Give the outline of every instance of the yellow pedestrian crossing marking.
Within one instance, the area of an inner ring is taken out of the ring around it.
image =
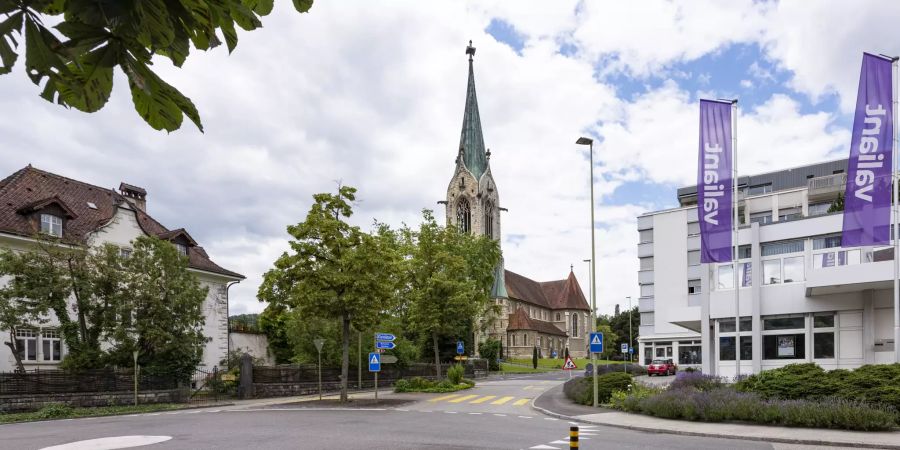
[[[449,403],[460,403],[464,401],[473,399],[474,398],[478,397],[478,395],[474,394],[472,394],[449,400]]]
[[[492,395],[488,395],[472,401],[469,403],[474,404],[478,404],[483,403],[496,397],[497,396]]]
[[[514,398],[515,397],[510,396],[506,396],[492,402],[490,403],[493,405],[502,405],[508,402]]]
[[[431,402],[437,402],[450,399],[456,397],[457,397],[461,394],[449,394],[451,395],[447,395],[435,398],[428,400]]]
[[[527,398],[522,398],[524,399],[517,400],[517,401],[513,403],[513,406],[521,406],[526,404],[531,399]]]

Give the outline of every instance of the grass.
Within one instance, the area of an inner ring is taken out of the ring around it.
[[[550,371],[553,369],[541,367],[537,369],[532,368],[530,365],[527,367],[505,363],[501,363],[501,373],[512,373],[516,374],[523,373],[545,373]]]
[[[189,408],[189,405],[181,404],[155,404],[132,406],[80,407],[75,408],[59,404],[53,404],[33,412],[0,414],[0,424],[60,419],[107,416],[127,414],[146,413]]]
[[[565,362],[565,358],[552,359],[548,358],[538,359],[538,368],[553,369],[561,369]],[[590,361],[590,358],[571,358],[578,368],[575,370],[583,370]],[[512,359],[508,362],[532,367],[532,358],[524,358],[522,359]],[[616,364],[622,364],[624,361],[596,360],[597,365]]]
[[[415,377],[410,379],[402,379],[397,381],[394,386],[394,392],[412,392],[435,393],[443,393],[454,392],[474,387],[475,382],[467,379],[460,379],[460,383],[454,383],[448,379],[437,382],[419,377]]]

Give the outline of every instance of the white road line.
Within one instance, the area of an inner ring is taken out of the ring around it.
[[[563,440],[562,439],[558,440],[550,442],[550,444],[567,444],[571,443],[567,440]]]
[[[556,421],[560,419],[550,417],[546,417],[547,418],[543,418],[545,419],[543,420]]]
[[[572,425],[579,425],[579,423],[577,422],[569,421],[568,423]]]
[[[480,415],[483,413],[477,412],[471,412],[467,414],[471,415]]]
[[[501,417],[506,417],[506,415],[504,414],[495,413],[492,415],[496,416]]]
[[[545,445],[540,445],[536,446],[530,447],[530,449],[556,449],[558,450],[558,447],[554,447]]]
[[[398,411],[408,412],[410,410],[406,409],[395,409]]]
[[[533,417],[531,416],[518,416],[519,418],[530,419]]]
[[[450,414],[457,414],[457,412],[455,411],[444,411],[445,413]]]

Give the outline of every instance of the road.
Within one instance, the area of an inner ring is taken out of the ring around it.
[[[410,396],[385,396],[409,402],[387,407],[358,408],[324,407],[309,403],[263,406],[235,406],[137,415],[0,425],[0,449],[37,449],[70,444],[56,449],[121,448],[147,437],[147,442],[162,441],[142,447],[149,450],[245,448],[264,449],[325,449],[329,448],[400,449],[538,449],[567,448],[569,422],[546,416],[530,408],[531,399],[563,382],[566,376],[556,373],[486,380],[470,390],[452,394],[417,394]],[[668,435],[581,424],[581,449],[643,449],[649,448],[684,449],[758,449],[789,448],[760,442]],[[107,447],[101,447],[98,442],[79,444],[75,442],[108,437]]]

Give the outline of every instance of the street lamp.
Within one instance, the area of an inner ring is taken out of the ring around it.
[[[632,296],[627,296],[629,308],[629,341],[628,345],[629,345],[628,349],[629,355],[629,363],[633,363],[633,349],[632,326]]]
[[[593,285],[592,280],[589,279],[589,297],[590,297],[593,291]],[[589,272],[591,271],[592,265],[592,260],[590,259],[585,259],[582,261],[588,263],[589,267]]]
[[[133,400],[134,406],[138,406],[139,375],[138,361],[139,351],[138,341],[139,339],[139,334],[134,326],[134,322],[132,319],[132,326],[127,331],[127,336],[133,345],[133,369],[134,389]]]
[[[590,282],[591,286],[596,286],[596,280],[595,229],[594,202],[594,188],[593,165],[593,147],[592,149],[593,140],[585,137],[579,137],[576,142],[577,145],[589,145],[590,177],[591,226],[591,278]],[[591,356],[591,360],[593,376],[593,406],[598,407],[598,401],[597,371],[593,352],[589,352]],[[592,288],[590,293],[591,295],[591,309],[592,313],[591,328],[592,333],[596,331],[596,289]]]

